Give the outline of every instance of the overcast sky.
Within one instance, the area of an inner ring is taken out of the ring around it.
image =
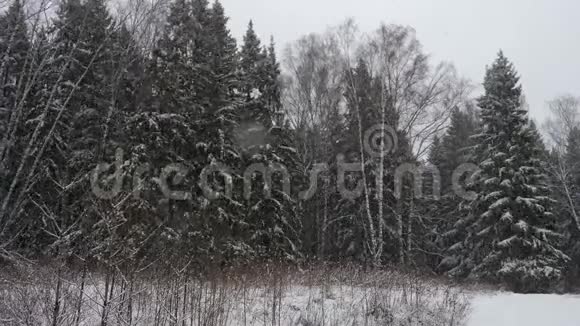
[[[230,26],[239,43],[250,19],[254,20],[256,32],[267,42],[270,35],[274,36],[280,50],[288,43],[309,32],[322,32],[350,17],[355,19],[361,31],[371,31],[377,28],[381,22],[408,25],[415,29],[425,51],[438,61],[453,61],[459,73],[470,79],[478,86],[480,91],[486,65],[491,63],[500,48],[513,61],[521,76],[521,81],[534,118],[542,121],[546,115],[547,108],[546,101],[562,94],[580,95],[580,1],[575,0],[331,0],[221,0],[230,19]]]

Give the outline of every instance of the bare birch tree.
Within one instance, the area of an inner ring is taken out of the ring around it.
[[[552,146],[560,153],[564,151],[568,136],[574,127],[580,126],[580,98],[569,95],[563,95],[548,102],[548,107],[550,112],[550,116],[545,121],[542,126],[548,137],[547,138],[548,144]]]

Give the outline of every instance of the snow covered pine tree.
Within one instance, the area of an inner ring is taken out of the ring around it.
[[[484,83],[485,93],[477,102],[481,109],[482,133],[476,136],[479,144],[476,148],[481,171],[475,175],[474,188],[477,192],[477,198],[471,203],[468,218],[467,236],[463,244],[466,254],[461,264],[469,273],[470,278],[502,282],[517,292],[542,292],[550,290],[562,279],[568,257],[555,246],[560,235],[554,231],[554,218],[550,207],[553,202],[547,195],[545,178],[540,159],[543,147],[539,135],[527,117],[527,112],[521,105],[521,88],[517,74],[511,62],[500,52],[492,66],[487,70]]]

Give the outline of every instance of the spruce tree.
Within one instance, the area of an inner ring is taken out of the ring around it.
[[[19,159],[21,150],[13,148],[17,145],[16,132],[23,118],[23,110],[16,108],[18,99],[22,94],[26,80],[26,68],[27,59],[30,53],[31,46],[28,35],[24,9],[20,0],[14,0],[6,12],[0,15],[0,181],[0,197],[4,197],[4,191],[7,191],[9,176],[14,172],[14,165]]]
[[[3,91],[1,95],[5,96],[10,91],[5,87],[10,87],[14,88],[17,84],[20,74],[24,71],[27,58],[31,46],[28,34],[28,30],[26,22],[26,16],[21,0],[14,0],[6,12],[0,16],[0,87]]]
[[[580,185],[580,128],[574,127],[570,132],[567,138],[566,150],[564,160],[566,165],[570,168],[571,180],[574,185]]]
[[[236,138],[236,130],[239,124],[243,104],[239,95],[238,56],[236,42],[227,26],[228,19],[220,2],[216,1],[211,8],[207,8],[208,4],[206,0],[196,0],[193,10],[196,20],[206,28],[205,38],[199,42],[207,48],[207,53],[199,53],[200,57],[199,64],[205,67],[205,86],[199,101],[205,107],[196,128],[200,130],[197,146],[201,159],[198,163],[201,168],[221,167],[219,172],[213,172],[209,177],[209,187],[221,190],[219,198],[209,199],[201,205],[200,217],[203,222],[202,229],[211,246],[207,250],[214,262],[222,264],[231,264],[237,261],[246,261],[255,256],[254,249],[249,246],[248,224],[244,214],[243,195],[241,189],[243,169],[242,157]],[[229,182],[235,189],[228,194],[226,190]],[[203,174],[201,169],[197,175]]]
[[[236,40],[232,37],[227,25],[229,19],[225,14],[224,9],[220,2],[216,0],[211,8],[208,27],[211,37],[209,41],[210,53],[209,63],[211,74],[211,97],[212,101],[211,105],[215,110],[232,104],[235,97],[235,89],[240,86],[236,73],[238,65],[238,57]]]
[[[351,210],[360,224],[359,228],[363,228],[366,242],[357,247],[369,249],[370,241],[385,242],[384,248],[377,247],[373,251],[385,253],[383,259],[404,261],[406,248],[403,229],[405,221],[412,223],[410,206],[412,198],[409,186],[409,179],[406,175],[402,183],[403,194],[400,199],[395,197],[395,171],[401,164],[414,162],[406,137],[399,129],[399,116],[395,108],[389,100],[389,95],[381,84],[381,80],[372,76],[367,63],[360,59],[355,69],[347,74],[346,84],[347,116],[348,133],[347,140],[350,151],[346,162],[359,164],[363,167],[364,179],[366,183],[365,191],[362,196],[351,203]],[[381,129],[376,130],[372,135],[367,134],[375,128],[382,128],[381,122],[386,126],[384,138],[378,141],[385,141],[385,156],[380,155],[380,149],[379,144],[364,145],[364,141],[370,141],[369,136],[380,135]],[[360,179],[360,175],[350,176],[347,181],[348,189],[352,189]],[[369,257],[367,252],[366,258],[377,264],[376,257]],[[377,239],[380,233],[384,234],[382,239]],[[383,169],[381,180],[381,165]],[[384,228],[379,233],[379,228]],[[392,136],[391,132],[397,133]],[[381,213],[381,204],[383,208]]]
[[[462,201],[453,188],[453,174],[463,163],[475,163],[473,156],[474,136],[479,128],[478,122],[473,110],[469,106],[463,110],[455,108],[451,117],[450,125],[442,139],[437,138],[433,143],[429,158],[429,162],[439,169],[441,177],[441,197],[427,214],[433,215],[434,221],[433,241],[437,252],[445,252],[438,268],[442,270],[448,270],[458,265],[459,254],[453,250],[446,250],[461,240],[461,231],[457,228],[456,223],[464,218],[465,210],[459,209]],[[465,175],[463,180],[459,180],[462,186],[466,185],[469,177]]]
[[[192,243],[186,236],[189,230],[187,221],[197,221],[196,210],[191,202],[169,198],[163,193],[154,178],[160,176],[164,168],[171,164],[180,164],[198,174],[196,143],[199,139],[194,131],[204,109],[203,104],[198,99],[200,92],[206,85],[201,77],[199,62],[204,60],[198,54],[205,51],[199,48],[202,43],[198,40],[205,33],[204,26],[198,24],[193,16],[193,2],[183,0],[176,0],[171,3],[165,25],[161,36],[153,50],[151,59],[145,63],[147,67],[146,80],[144,84],[145,100],[129,118],[127,123],[128,149],[131,156],[129,169],[131,174],[143,168],[140,195],[131,205],[131,215],[140,215],[149,217],[148,223],[136,224],[146,230],[157,230],[152,236],[150,252],[154,255],[163,252],[165,259],[160,263],[169,264],[173,261],[177,263],[182,255],[190,252],[181,250]],[[194,189],[196,180],[190,174],[179,184],[184,189]],[[197,242],[191,249],[204,246]],[[191,212],[191,216],[185,212]]]
[[[252,22],[250,22],[244,41],[240,55],[242,106],[241,124],[237,131],[237,137],[240,143],[244,169],[258,164],[266,168],[266,175],[251,174],[246,181],[252,183],[252,193],[245,191],[246,207],[246,218],[249,224],[250,243],[259,259],[278,259],[286,261],[294,261],[300,258],[300,236],[302,231],[297,209],[298,189],[302,180],[301,169],[290,131],[280,111],[281,105],[279,77],[280,73],[273,42],[268,49],[262,47],[261,42],[255,33]],[[283,188],[284,182],[290,182],[291,191]],[[267,183],[268,178],[272,183]]]
[[[494,63],[487,71],[484,82],[485,94],[477,102],[481,109],[482,131],[477,138],[482,156],[480,166],[481,172],[476,177],[475,187],[478,191],[477,198],[471,203],[467,242],[469,254],[466,260],[471,277],[483,279],[504,281],[518,291],[546,291],[562,278],[565,263],[569,258],[555,247],[555,240],[559,235],[553,230],[554,217],[551,213],[552,200],[548,196],[540,158],[542,154],[542,144],[538,134],[529,123],[526,110],[520,106],[521,87],[518,83],[519,79],[512,63],[500,52]]]
[[[562,189],[561,183],[565,181],[567,189],[563,191],[560,191],[559,202],[568,204],[562,205],[560,211],[563,216],[562,220],[560,224],[560,229],[565,236],[566,244],[565,243],[566,252],[572,260],[570,277],[576,278],[580,272],[580,225],[577,221],[577,216],[575,216],[580,209],[580,129],[575,126],[570,132],[567,138],[566,152],[561,163],[566,174],[562,175],[563,179],[557,180],[558,189]],[[555,158],[558,160],[563,158]]]
[[[183,188],[191,190],[194,196],[188,201],[167,199],[155,205],[162,212],[165,230],[162,237],[176,247],[174,254],[184,254],[202,260],[211,260],[217,263],[229,263],[234,259],[252,256],[247,246],[246,226],[243,220],[242,197],[241,190],[229,194],[224,191],[226,179],[232,178],[233,184],[240,184],[241,159],[234,138],[234,130],[238,124],[239,106],[236,44],[227,27],[227,19],[221,5],[218,1],[210,9],[206,0],[185,1],[177,0],[172,4],[163,35],[157,45],[149,67],[151,83],[150,113],[142,113],[134,118],[135,136],[147,134],[142,122],[155,121],[159,124],[152,125],[161,138],[155,142],[144,141],[146,155],[152,158],[157,170],[172,162],[187,166],[191,172],[181,184]],[[228,167],[227,171],[212,171],[208,177],[208,185],[201,185],[199,178],[203,173],[219,166]],[[219,198],[206,198],[208,188],[221,191]],[[157,147],[161,144],[176,144],[172,146]],[[167,130],[175,130],[175,135],[168,134]],[[135,146],[139,146],[136,138]]]
[[[25,112],[26,127],[19,130],[23,146],[21,150],[23,154],[14,167],[23,167],[25,163],[28,168],[18,169],[22,172],[9,178],[11,183],[16,182],[19,190],[5,197],[10,200],[10,209],[22,204],[19,199],[25,192],[21,190],[28,182],[30,176],[34,175],[37,179],[31,192],[35,194],[34,201],[44,208],[44,212],[30,202],[21,209],[18,215],[19,227],[27,227],[23,235],[30,235],[34,240],[22,237],[23,243],[22,250],[33,250],[37,249],[45,251],[49,245],[58,241],[44,233],[38,216],[44,216],[45,212],[54,213],[54,216],[58,216],[58,223],[64,225],[71,225],[70,220],[58,209],[60,201],[58,182],[62,180],[57,174],[64,170],[66,166],[66,146],[62,146],[68,124],[68,120],[57,127],[52,134],[54,138],[48,143],[43,156],[38,151],[50,128],[46,128],[54,123],[59,110],[57,106],[60,102],[56,99],[62,85],[57,85],[59,73],[63,73],[66,59],[64,51],[57,51],[56,40],[50,43],[51,52],[55,52],[53,57],[39,59],[53,59],[50,69],[41,72],[40,81],[47,86],[35,85],[34,95],[30,104],[35,105]],[[57,15],[61,16],[65,12],[64,8],[72,1],[62,2]],[[31,171],[35,157],[41,158],[36,168],[40,173]],[[55,24],[56,27],[61,19],[57,18]],[[51,101],[51,94],[54,95]],[[38,65],[33,68],[38,69]]]
[[[372,77],[366,62],[360,58],[350,78],[345,81],[351,87],[347,88],[346,97],[348,102],[346,117],[347,135],[344,139],[347,150],[345,159],[346,163],[360,163],[364,160],[369,162],[363,162],[367,168],[364,172],[367,182],[367,188],[370,192],[367,197],[374,198],[376,189],[376,185],[373,179],[373,173],[378,169],[372,158],[368,157],[364,147],[361,141],[366,131],[374,125],[380,122],[379,100],[381,91],[380,86]],[[343,221],[339,225],[341,229],[337,230],[343,241],[348,243],[348,255],[361,259],[368,258],[368,254],[365,249],[367,245],[365,236],[369,234],[369,227],[365,215],[369,213],[357,207],[365,207],[366,194],[355,200],[341,199],[341,214],[352,217]],[[345,181],[348,189],[353,189],[362,176],[357,173],[357,175],[349,175]],[[396,118],[390,120],[389,125],[396,127],[397,123]],[[393,203],[393,198],[389,198],[389,203]],[[374,215],[377,211],[373,210],[370,214]],[[338,166],[335,166],[335,174]]]
[[[254,30],[254,23],[250,21],[245,35],[240,53],[241,87],[241,92],[245,99],[247,108],[245,110],[243,119],[260,123],[266,128],[270,127],[272,123],[272,108],[267,105],[267,100],[268,94],[264,94],[268,85],[272,85],[274,81],[270,77],[271,65],[269,65],[267,50],[263,48],[260,40]],[[264,100],[266,103],[260,103]]]
[[[468,109],[462,110],[456,107],[451,116],[450,126],[443,138],[439,155],[443,156],[442,160],[437,164],[442,175],[442,193],[448,193],[452,185],[452,175],[454,170],[464,163],[473,161],[472,152],[474,141],[473,137],[477,132],[479,127],[477,119],[474,113]]]
[[[201,34],[201,26],[196,26],[191,13],[191,2],[183,0],[176,0],[171,5],[164,30],[162,35],[153,51],[152,59],[148,67],[154,96],[151,101],[149,110],[164,113],[180,113],[198,112],[202,109],[195,103],[194,96],[199,88],[195,83],[199,80],[196,67],[193,63],[193,56],[192,51],[196,49],[195,43],[197,34]]]
[[[58,162],[51,176],[63,188],[57,190],[58,194],[55,209],[63,226],[75,226],[79,231],[76,235],[58,243],[57,252],[72,249],[81,257],[91,256],[103,260],[113,248],[106,245],[104,232],[110,232],[103,225],[113,225],[116,214],[105,213],[109,208],[108,202],[95,199],[90,186],[91,174],[96,164],[111,158],[107,155],[115,152],[106,131],[110,129],[112,121],[117,121],[116,117],[111,116],[116,105],[114,101],[115,88],[113,62],[118,58],[114,53],[114,41],[115,25],[104,0],[85,2],[69,0],[61,4],[55,24],[55,37],[52,44],[56,49],[59,68],[52,78],[59,88],[53,104],[58,115],[53,118],[59,120],[53,135],[47,135],[55,139],[46,157],[47,163],[51,160]]]

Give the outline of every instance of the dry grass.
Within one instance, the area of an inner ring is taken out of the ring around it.
[[[0,325],[49,325],[53,326],[102,325],[131,325],[178,326],[201,325],[211,326],[226,325],[428,325],[463,325],[469,310],[468,297],[459,288],[440,282],[397,271],[379,270],[366,271],[357,267],[318,267],[302,270],[295,268],[270,268],[266,266],[242,270],[216,271],[200,276],[177,270],[152,273],[123,273],[118,269],[106,272],[83,272],[51,266],[22,265],[2,272],[0,278]]]

